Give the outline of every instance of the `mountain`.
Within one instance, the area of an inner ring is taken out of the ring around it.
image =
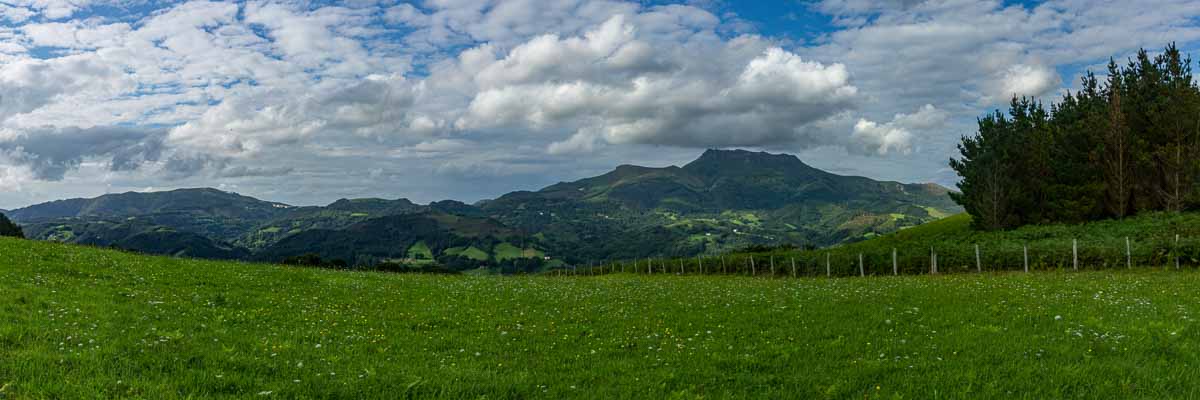
[[[962,211],[948,196],[949,190],[936,185],[876,181],[862,177],[836,175],[811,167],[794,156],[734,150],[708,150],[698,159],[682,167],[653,168],[625,165],[601,176],[556,184],[536,192],[515,192],[479,205],[493,218],[526,231],[540,234],[548,248],[570,250],[576,260],[685,255],[718,252],[759,244],[773,245],[788,244],[822,246],[858,240],[926,222]],[[654,241],[625,240],[621,238],[653,236]]]
[[[68,217],[121,217],[184,212],[199,215],[250,220],[267,219],[281,214],[293,206],[280,203],[268,202],[237,194],[209,188],[183,189],[160,192],[131,192],[116,194],[108,194],[88,199],[81,198],[53,201],[11,211],[9,216],[17,221],[29,222]]]
[[[312,253],[328,260],[343,260],[353,265],[374,264],[382,261],[397,260],[419,263],[432,262],[444,256],[461,254],[463,250],[472,248],[482,252],[484,263],[490,259],[503,258],[502,254],[491,254],[491,250],[509,240],[520,242],[522,237],[519,233],[495,221],[459,216],[432,210],[410,214],[400,214],[368,219],[340,229],[316,228],[290,235],[255,254],[254,258],[265,261],[275,261],[291,256]],[[450,249],[463,249],[456,252]]]
[[[88,199],[81,198],[49,202],[11,211],[9,215],[16,222],[23,225],[46,225],[55,226],[71,221],[82,222],[139,217],[147,224],[167,226],[179,231],[195,233],[222,241],[230,241],[252,230],[255,226],[288,213],[294,207],[282,203],[268,202],[237,194],[208,188],[195,189],[181,189],[161,192],[108,194]],[[43,231],[44,226],[34,230]]]
[[[858,241],[960,212],[945,188],[931,184],[907,184],[832,174],[807,165],[794,156],[737,150],[708,150],[690,164],[658,168],[624,165],[600,176],[552,185],[538,191],[518,191],[472,205],[450,200],[420,205],[405,199],[342,199],[325,206],[296,207],[212,189],[183,189],[166,192],[109,194],[95,198],[55,201],[11,211],[14,220],[24,226],[30,238],[90,244],[165,254],[272,261],[309,254],[353,264],[370,264],[387,261],[411,264],[451,264],[460,269],[490,266],[510,271],[571,263],[582,264],[608,260],[712,254],[758,245],[813,247]]]
[[[127,217],[123,219],[91,218],[76,218],[51,222],[37,223],[25,226],[27,238],[115,248],[146,253],[212,259],[243,259],[249,256],[249,251],[227,243],[193,232],[183,231],[154,223],[150,220],[136,217]]]
[[[251,229],[234,238],[229,238],[232,242],[252,250],[258,250],[268,247],[290,235],[316,229],[333,230],[345,228],[357,223],[376,217],[411,213],[422,211],[425,207],[417,205],[406,199],[389,200],[369,198],[371,199],[342,199],[323,207],[297,207],[266,221],[262,221]]]
[[[582,201],[593,203],[611,202],[630,208],[660,208],[683,212],[715,212],[746,209],[783,209],[801,204],[840,203],[895,205],[914,205],[918,207],[955,208],[954,204],[947,195],[948,190],[937,185],[874,181],[868,178],[836,175],[809,166],[794,156],[752,152],[741,150],[708,150],[698,159],[682,167],[652,168],[624,165],[603,176],[550,186],[536,193],[521,193],[503,197],[488,204],[494,207],[533,199]]]

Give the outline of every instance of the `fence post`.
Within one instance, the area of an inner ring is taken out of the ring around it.
[[[752,276],[756,276],[756,266],[754,262],[754,258],[752,255],[750,258],[750,262],[751,266]]]
[[[793,278],[797,277],[797,272],[794,257],[791,257],[790,261],[791,261],[792,276]]]
[[[830,257],[830,253],[826,252],[826,263],[827,277],[831,277]]]
[[[704,268],[703,266],[702,257],[698,255],[697,258],[700,271],[700,275],[704,275]]]
[[[865,272],[863,260],[863,254],[859,252],[859,263],[860,277],[865,277]]]
[[[1180,269],[1180,261],[1179,263],[1178,247],[1180,234],[1176,234],[1175,237],[1174,248],[1172,252],[1173,253],[1175,266],[1177,270]]]
[[[893,268],[893,275],[896,276],[898,275],[898,268],[897,253],[897,249],[893,248],[892,254]]]
[[[1073,244],[1072,248],[1073,252],[1073,270],[1078,270],[1077,245],[1077,239],[1073,239]]]
[[[1127,265],[1127,269],[1131,269],[1131,249],[1130,240],[1128,236],[1125,239],[1126,245]]]
[[[1029,272],[1028,253],[1027,245],[1023,245],[1024,268],[1024,272],[1027,273]]]
[[[679,259],[680,263],[680,275],[684,275],[685,273],[684,266],[684,262],[682,258]]]
[[[770,257],[770,265],[771,277],[775,277],[775,267],[773,255],[771,256]]]
[[[722,255],[720,259],[721,259],[721,270],[722,274],[725,274],[727,272],[726,267],[725,261],[725,257]]]
[[[930,254],[930,271],[931,275],[936,274],[937,274],[936,257],[936,252],[935,254],[934,249],[931,245]]]
[[[979,245],[976,242],[975,247],[975,258],[977,266],[977,273],[981,273],[982,272],[981,265],[981,261]]]

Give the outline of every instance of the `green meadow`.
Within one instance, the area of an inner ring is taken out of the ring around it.
[[[964,274],[856,278],[790,278],[613,274],[599,277],[405,275],[151,257],[100,249],[0,238],[0,398],[504,398],[1155,398],[1200,398],[1200,330],[1192,314],[1200,311],[1200,272],[1139,267],[1104,271]]]

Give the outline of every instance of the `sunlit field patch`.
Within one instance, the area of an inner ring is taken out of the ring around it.
[[[105,250],[5,239],[0,247],[0,398],[186,397],[509,398],[1014,398],[1193,398],[1200,395],[1200,337],[1193,314],[1200,305],[1200,273],[1141,269],[1100,272],[967,274],[826,279],[674,276],[528,277],[400,275],[146,257]]]

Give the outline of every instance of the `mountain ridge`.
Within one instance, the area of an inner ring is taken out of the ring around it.
[[[85,237],[94,245],[138,244],[133,250],[217,258],[233,256],[270,261],[302,250],[359,264],[396,259],[413,251],[394,246],[415,246],[435,260],[469,252],[479,264],[513,258],[513,248],[526,256],[545,253],[572,263],[606,259],[713,253],[754,245],[822,246],[856,240],[937,219],[959,211],[945,188],[935,184],[909,184],[833,174],[808,165],[794,155],[747,151],[710,149],[683,166],[649,167],[623,164],[604,174],[550,185],[535,191],[516,191],[471,205],[449,199],[422,205],[401,197],[394,200],[376,198],[340,199],[323,206],[292,206],[210,188],[178,189],[164,192],[107,194],[96,198],[57,200],[11,211],[14,221],[27,226],[31,238],[76,242]],[[125,218],[148,227],[164,240],[182,240],[187,246],[150,245],[147,240],[129,240],[121,235]],[[421,235],[397,235],[397,225],[419,227]],[[351,242],[364,249],[361,256],[337,241]],[[210,239],[210,243],[176,233],[192,233]],[[371,234],[372,229],[392,234]],[[94,238],[111,238],[108,243]]]

